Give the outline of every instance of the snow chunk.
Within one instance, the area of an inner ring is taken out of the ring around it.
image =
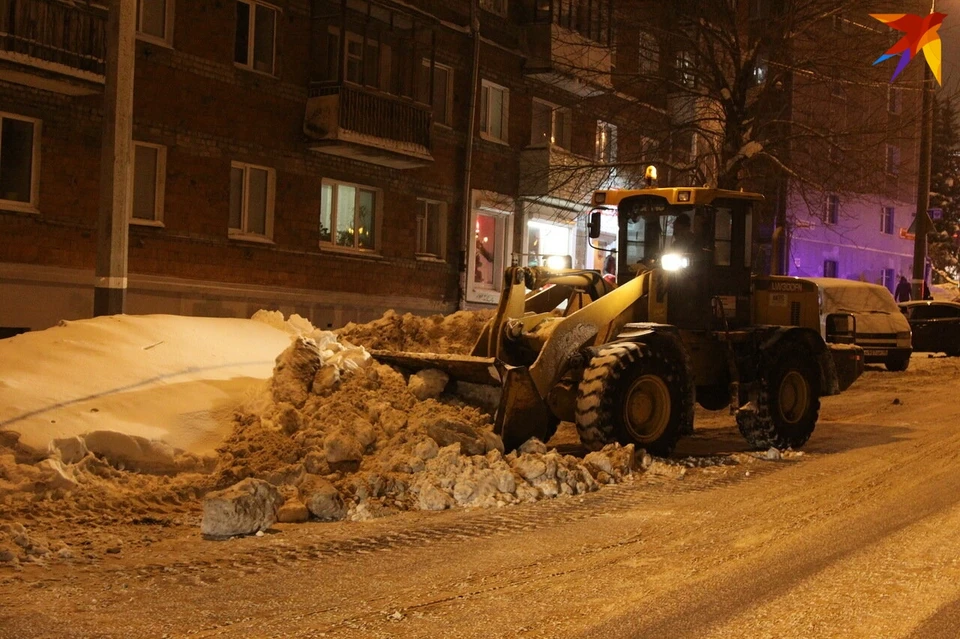
[[[277,520],[277,510],[284,501],[278,490],[268,482],[252,478],[248,478],[222,491],[211,492],[204,501],[201,528],[202,534],[209,537],[220,538],[251,534],[266,530]]]

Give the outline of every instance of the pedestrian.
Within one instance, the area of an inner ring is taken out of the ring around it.
[[[906,276],[901,275],[898,285],[896,287],[894,297],[897,302],[903,302],[910,301],[912,297],[911,286],[905,277]]]

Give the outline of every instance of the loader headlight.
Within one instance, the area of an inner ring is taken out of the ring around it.
[[[570,269],[572,268],[572,256],[556,255],[551,255],[545,261],[545,266],[549,269],[553,270]]]
[[[689,267],[689,258],[683,255],[675,253],[666,253],[661,258],[661,265],[664,270],[669,271],[675,271]]]

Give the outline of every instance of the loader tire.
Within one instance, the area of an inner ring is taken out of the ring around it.
[[[813,433],[818,417],[820,406],[820,382],[819,367],[813,354],[804,346],[794,343],[787,343],[775,349],[767,363],[767,369],[760,371],[760,384],[756,406],[738,411],[736,419],[740,432],[751,446],[756,449],[776,448],[781,449],[802,447]]]
[[[576,426],[582,442],[589,450],[598,450],[608,443],[618,442],[624,445],[631,443],[656,455],[668,455],[676,444],[688,412],[692,414],[692,390],[683,361],[668,348],[655,348],[648,344],[625,342],[605,346],[590,361],[579,386],[576,410]]]

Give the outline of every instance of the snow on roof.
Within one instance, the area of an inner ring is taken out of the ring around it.
[[[290,344],[290,332],[275,324],[245,319],[184,317],[167,315],[132,316],[122,315],[67,322],[52,328],[0,340],[0,429],[20,432],[20,444],[45,452],[51,440],[97,431],[111,431],[163,442],[173,447],[197,454],[208,454],[231,432],[234,407],[258,390],[272,376],[275,358]]]
[[[820,289],[823,308],[823,312],[858,312],[881,311],[899,314],[899,310],[892,295],[884,286],[860,281],[835,278],[802,278],[816,284]]]

